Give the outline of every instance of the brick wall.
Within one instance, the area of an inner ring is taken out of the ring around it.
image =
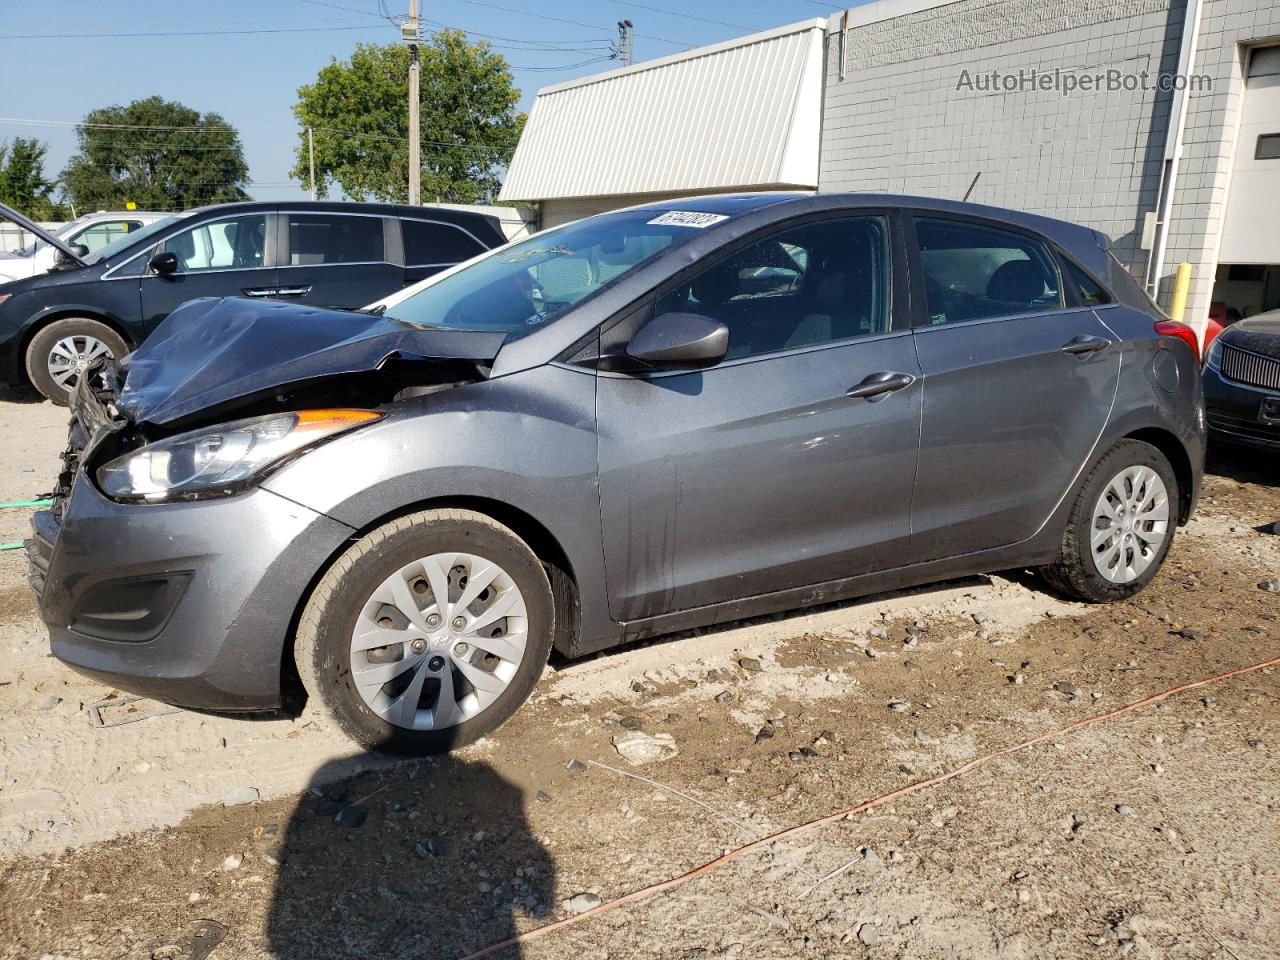
[[[971,200],[1059,217],[1098,228],[1112,237],[1117,254],[1138,278],[1144,276],[1148,254],[1139,247],[1144,212],[1155,211],[1172,94],[1148,89],[1080,91],[956,89],[966,71],[975,85],[980,74],[1059,70],[1077,77],[1115,70],[1128,74],[1146,72],[1150,79],[1176,70],[1185,8],[1183,0],[964,0],[849,29],[845,39],[845,77],[840,81],[839,35],[828,37],[820,189],[890,191],[959,199],[980,172]],[[1190,318],[1199,320],[1207,309],[1242,89],[1239,42],[1280,32],[1280,0],[1210,0],[1204,4],[1197,72],[1210,73],[1214,89],[1192,95],[1166,261],[1167,275],[1184,258],[1195,265]]]

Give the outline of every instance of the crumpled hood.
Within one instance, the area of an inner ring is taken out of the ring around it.
[[[162,425],[235,401],[267,396],[280,388],[377,369],[391,358],[460,359],[487,363],[494,360],[506,334],[435,329],[383,316],[237,298],[191,300],[170,314],[121,367],[126,378],[114,404],[129,420]]]
[[[1264,356],[1280,359],[1280,310],[1255,315],[1239,321],[1226,328],[1218,337],[1223,343]]]

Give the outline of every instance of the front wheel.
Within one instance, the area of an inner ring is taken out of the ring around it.
[[[1097,461],[1082,485],[1068,519],[1056,563],[1040,569],[1045,578],[1059,590],[1090,602],[1107,602],[1125,599],[1142,590],[1159,571],[1171,546],[1176,525],[1177,481],[1169,461],[1157,448],[1138,440],[1126,439],[1117,443]]]
[[[65,318],[52,323],[37,332],[29,344],[25,360],[28,376],[35,389],[55,404],[65,406],[70,403],[70,396],[84,370],[99,357],[122,358],[128,351],[127,344],[117,332],[101,322],[86,318]]]
[[[398,753],[436,753],[474,741],[507,720],[532,692],[551,651],[555,612],[551,585],[539,559],[514,532],[480,513],[443,508],[406,516],[376,529],[338,558],[317,585],[300,618],[294,656],[305,690],[349,737],[369,748]]]

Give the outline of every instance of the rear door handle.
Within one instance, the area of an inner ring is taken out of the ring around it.
[[[244,289],[243,292],[246,296],[256,298],[269,297],[274,295],[278,292],[276,288],[254,288],[252,289]]]
[[[1082,335],[1076,337],[1061,347],[1062,352],[1077,355],[1083,355],[1098,352],[1109,348],[1112,344],[1111,340],[1099,337]]]
[[[278,288],[275,292],[275,296],[304,296],[310,293],[311,289],[310,285],[305,286],[287,287]]]
[[[909,374],[895,372],[884,371],[871,374],[858,384],[846,390],[846,397],[866,399],[873,402],[880,399],[889,394],[909,386],[915,382],[916,378]]]

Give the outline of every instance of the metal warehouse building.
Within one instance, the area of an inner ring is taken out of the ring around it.
[[[1194,265],[1187,319],[1201,325],[1208,315],[1245,315],[1280,306],[1280,0],[878,0],[819,21],[809,21],[539,91],[501,198],[539,202],[543,227],[647,199],[736,189],[872,190],[961,198],[1060,217],[1096,227],[1114,237],[1116,254],[1165,304],[1178,262]]]
[[[826,20],[816,19],[539,90],[500,194],[500,202],[537,201],[543,228],[613,209],[662,198],[700,193],[745,190],[814,189],[818,184],[818,157]]]

